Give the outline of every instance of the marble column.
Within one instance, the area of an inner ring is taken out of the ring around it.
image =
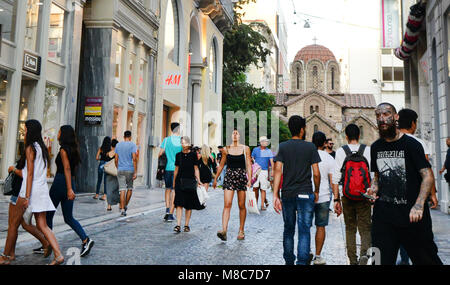
[[[77,192],[95,192],[96,188],[98,163],[95,158],[97,151],[101,144],[104,137],[112,135],[113,110],[114,92],[115,50],[117,39],[117,32],[115,28],[95,28],[86,27],[83,32],[81,61],[80,70],[80,86],[78,104],[77,132],[80,143],[81,158],[82,162],[77,174]],[[84,113],[85,101],[87,97],[103,97],[102,114],[102,121],[100,125],[85,125],[84,120]]]

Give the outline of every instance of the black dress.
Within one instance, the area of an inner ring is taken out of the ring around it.
[[[208,183],[208,184],[212,181],[212,177],[211,168],[212,167],[213,172],[217,172],[215,170],[216,166],[214,162],[210,159],[212,158],[208,158],[208,163],[209,164],[205,165],[202,158],[201,157],[198,161],[198,165],[200,174],[200,181],[203,183]]]
[[[181,178],[186,179],[195,179],[195,170],[194,166],[198,164],[197,156],[195,152],[185,153],[181,152],[176,155],[175,166],[178,166],[178,173],[176,178],[175,193],[175,198],[174,203],[175,207],[182,207],[188,210],[201,210],[205,208],[205,206],[200,204],[197,194],[196,187],[192,189],[181,189]]]

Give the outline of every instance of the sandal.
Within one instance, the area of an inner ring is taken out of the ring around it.
[[[190,227],[188,226],[184,226],[184,232],[190,232]]]
[[[5,254],[0,254],[0,265],[10,265],[11,260],[11,256],[3,255]]]
[[[60,256],[56,258],[49,264],[47,265],[60,265],[64,262],[64,258],[61,254]]]
[[[92,198],[96,200],[99,199],[99,195],[98,197],[97,195]]]
[[[46,258],[50,256],[52,252],[52,249],[50,245],[48,247],[44,248],[44,255],[43,253],[44,258]]]
[[[181,231],[181,227],[177,225],[177,226],[174,227],[174,231],[177,233],[180,233]]]
[[[101,196],[103,197],[99,198],[99,200],[104,201],[106,200],[105,196]]]
[[[244,240],[245,239],[245,235],[244,231],[239,231],[239,233],[237,237],[237,240]]]
[[[219,231],[217,234],[218,237],[223,241],[227,241],[227,233],[223,231]]]
[[[269,207],[269,203],[267,199],[265,201],[265,207],[268,208]]]

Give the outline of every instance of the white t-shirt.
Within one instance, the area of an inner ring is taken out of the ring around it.
[[[329,154],[325,151],[321,150],[317,150],[322,161],[318,164],[321,177],[319,193],[319,199],[317,204],[326,202],[330,201],[331,194],[330,187],[329,174],[333,175],[335,164],[334,158]],[[314,179],[312,175],[313,189],[315,188],[314,183]]]
[[[424,150],[425,155],[431,156],[431,152],[427,144],[421,139],[413,135],[407,133],[405,134],[417,140],[422,146]]]
[[[333,177],[332,175],[333,184],[339,184],[342,175],[341,172],[342,167],[345,160],[346,156],[344,149],[341,147],[336,151],[335,162],[335,167]],[[371,160],[370,147],[366,146],[363,156],[367,159],[369,166],[369,170],[370,168]],[[349,147],[351,151],[357,152],[359,150],[360,144],[348,144]],[[372,172],[371,175],[373,177]]]

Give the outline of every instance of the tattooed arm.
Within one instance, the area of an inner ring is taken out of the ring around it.
[[[372,196],[376,199],[378,198],[377,194],[379,189],[379,174],[378,172],[374,172],[374,177],[371,184],[371,187],[368,189],[367,194]]]
[[[420,188],[420,192],[415,204],[412,208],[410,212],[410,223],[418,222],[422,219],[423,215],[424,205],[427,198],[430,194],[432,188],[435,182],[435,180],[431,168],[424,168],[419,171],[422,178],[422,182]]]

